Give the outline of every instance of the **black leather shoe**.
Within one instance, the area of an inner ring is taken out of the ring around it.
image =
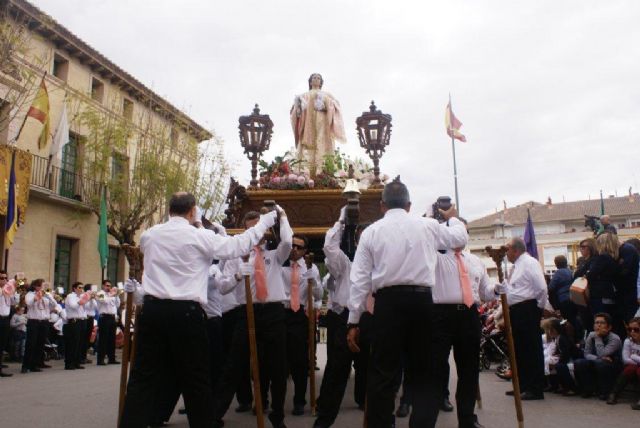
[[[528,400],[526,401],[535,400],[543,400],[544,398],[544,394],[542,393],[534,393],[527,391],[521,394],[521,400]]]
[[[116,360],[111,360],[113,361],[109,361],[108,364],[111,365],[115,365],[120,364],[120,362]]]
[[[183,415],[187,413],[186,410],[186,408],[181,408],[179,409],[178,410],[178,414]]]
[[[65,368],[63,369],[68,370],[74,370],[77,368],[69,366],[65,366]]]
[[[473,425],[471,426],[474,428],[486,428],[477,421],[474,421]]]
[[[0,372],[0,377],[9,377],[13,376],[12,374],[8,373]]]
[[[410,412],[410,405],[405,403],[400,403],[400,404],[395,413],[396,417],[403,418],[408,416]]]
[[[283,421],[282,421],[278,423],[272,423],[273,427],[274,428],[287,428]]]
[[[29,372],[30,371],[26,368],[22,368],[21,371],[22,374],[25,374]]]
[[[441,408],[442,411],[447,412],[452,412],[454,408],[448,398],[445,398],[443,401]]]
[[[81,365],[77,365],[76,367],[75,365],[75,369],[85,369],[85,367]]]
[[[248,412],[253,409],[252,408],[251,404],[240,404],[235,410],[236,413],[243,413]]]
[[[106,363],[102,361],[98,361],[97,364],[99,366],[106,366]]]
[[[32,368],[28,370],[31,372],[42,372],[43,370],[39,368]]]
[[[304,405],[294,405],[294,407],[291,413],[291,414],[295,416],[299,416],[304,415]]]
[[[52,366],[51,365],[43,364],[40,366],[39,367],[39,368],[44,369],[52,368]]]
[[[512,390],[508,390],[510,391],[506,391],[505,394],[507,396],[514,396],[514,391]]]
[[[4,368],[2,369],[7,368],[8,368],[8,365],[4,364],[2,364],[1,363],[0,368]]]

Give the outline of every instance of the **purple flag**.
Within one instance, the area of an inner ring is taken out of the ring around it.
[[[538,259],[537,247],[534,229],[532,221],[529,210],[528,211],[527,221],[524,233],[524,240],[526,247],[526,249],[530,256],[534,257],[534,258]]]

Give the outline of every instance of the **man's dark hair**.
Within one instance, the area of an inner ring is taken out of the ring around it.
[[[303,241],[305,249],[308,249],[309,243],[308,239],[306,236],[299,234],[293,234],[292,238],[295,239],[299,239]]]
[[[3,269],[0,269],[0,274],[5,274],[6,276],[7,272],[7,271]]]
[[[568,264],[568,262],[565,256],[563,255],[559,255],[554,258],[554,262],[555,266],[559,269],[562,269],[567,268]]]
[[[111,285],[112,285],[111,281],[109,279],[105,279],[101,281],[103,282],[101,283],[103,286],[108,283]]]
[[[74,290],[79,286],[81,286],[84,284],[81,282],[74,282],[73,284],[72,282],[71,289]]]
[[[196,204],[195,198],[192,194],[184,192],[177,192],[172,195],[169,204],[169,215],[186,215]]]
[[[516,250],[517,250],[522,253],[526,253],[526,245],[523,239],[519,238],[513,238],[511,243],[511,247]]]
[[[630,238],[632,239],[628,239],[625,243],[627,243],[631,245],[640,253],[640,239],[636,238]],[[0,271],[1,274],[3,272],[1,271]]]
[[[45,281],[41,278],[39,278],[34,280],[33,280],[30,285],[30,289],[35,289],[35,287],[42,286]]]
[[[247,228],[246,227],[246,223],[251,220],[259,219],[260,217],[260,213],[256,211],[248,211],[244,216],[242,221],[243,227]]]
[[[389,209],[401,208],[405,208],[410,202],[410,198],[408,190],[405,184],[397,179],[387,184],[386,184],[382,193],[382,200]]]
[[[83,288],[85,292],[87,292],[91,291],[92,284],[88,283],[86,284],[85,284]]]
[[[612,318],[610,314],[603,312],[602,312],[595,314],[594,319],[594,320],[598,318],[604,318],[604,319],[607,324],[607,326],[612,326]]]

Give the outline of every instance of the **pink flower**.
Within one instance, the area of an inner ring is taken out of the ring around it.
[[[304,185],[306,180],[304,176],[303,177],[302,175],[298,177],[297,181],[299,185]]]
[[[288,176],[288,180],[292,182],[297,182],[298,178],[299,177],[295,174],[289,174]]]
[[[277,184],[281,181],[281,178],[276,176],[271,179],[272,183]]]
[[[310,188],[314,188],[314,180],[310,179],[308,181],[308,187]]]

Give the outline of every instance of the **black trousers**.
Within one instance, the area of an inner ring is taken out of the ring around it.
[[[63,336],[65,344],[65,368],[74,368],[80,365],[80,355],[78,349],[80,341],[80,333],[79,329],[80,325],[76,320],[69,320],[63,327]]]
[[[372,333],[373,327],[373,315],[368,312],[364,312],[361,316],[359,327],[360,332],[359,337],[359,341],[360,353],[353,354],[354,362],[354,399],[358,406],[364,408],[366,399],[367,389],[367,380],[371,354],[371,349],[373,337]]]
[[[212,394],[216,394],[216,388],[219,382],[221,376],[224,359],[223,329],[222,318],[220,317],[212,317],[207,319],[206,324],[207,334],[209,342],[209,355],[210,375]]]
[[[617,377],[622,369],[622,365],[619,361],[609,362],[601,360],[596,360],[578,359],[574,361],[574,372],[577,384],[583,393],[596,393],[604,397],[610,393]]]
[[[368,427],[373,428],[388,428],[392,423],[394,407],[396,378],[402,364],[403,352],[406,352],[406,368],[411,380],[414,406],[409,423],[410,428],[427,428],[435,426],[439,407],[442,401],[442,389],[435,371],[434,359],[431,353],[433,304],[430,287],[396,286],[379,290],[376,294],[375,309],[373,319],[373,336],[371,362],[368,373],[367,406]]]
[[[243,311],[247,311],[244,306],[239,306],[223,314],[222,319],[223,351],[223,363],[221,367],[220,379],[221,378],[223,369],[227,363],[227,358],[229,358],[232,340],[238,321],[243,316]],[[236,399],[240,405],[251,405],[253,398],[249,362],[246,362],[245,370],[240,373],[238,384],[236,391]],[[214,388],[219,389],[219,383]]]
[[[304,406],[306,403],[306,397],[309,369],[308,324],[308,318],[302,305],[296,313],[290,309],[285,309],[286,319],[286,339],[288,370],[292,378],[294,386],[294,391],[293,402],[294,406]]]
[[[459,428],[472,428],[475,422],[474,409],[479,383],[479,359],[481,331],[481,324],[476,305],[468,309],[465,305],[447,304],[435,304],[433,310],[433,340],[434,354],[437,359],[438,371],[441,375],[441,386],[446,395],[448,395],[449,372],[449,357],[452,347],[458,377],[456,389],[456,406]]]
[[[211,391],[209,363],[209,343],[206,330],[206,317],[200,305],[192,301],[161,300],[147,296],[138,320],[137,354],[128,384],[123,414],[120,428],[143,428],[152,420],[156,398],[166,379],[164,373],[174,373],[180,390],[183,394],[190,428],[212,427],[213,422],[213,399]]]
[[[111,363],[116,360],[115,355],[115,344],[116,326],[115,315],[103,314],[99,316],[98,325],[98,341],[97,362],[103,362],[106,355]]]
[[[2,359],[5,349],[7,349],[9,336],[10,332],[10,316],[2,316],[0,319],[0,364],[2,363]],[[3,370],[0,366],[0,372]]]
[[[48,332],[49,324],[47,320],[39,320],[29,319],[27,322],[27,329],[25,349],[22,366],[23,369],[32,369],[41,367],[44,363],[44,346]]]
[[[543,312],[538,308],[536,300],[527,300],[510,306],[510,312],[516,360],[519,372],[521,392],[530,392],[534,394],[542,394],[545,387],[544,364],[544,358],[540,327],[540,320]]]
[[[266,303],[264,304],[254,304],[255,330],[261,374],[264,372],[264,378],[270,382],[271,402],[271,411],[268,418],[275,426],[284,420],[284,402],[286,394],[287,371],[285,310],[282,303]],[[246,307],[242,306],[243,312],[239,312],[239,318],[233,335],[228,357],[220,380],[218,395],[220,401],[216,406],[215,419],[220,422],[230,405],[238,386],[238,382],[245,371],[249,360],[249,349],[246,313]]]

